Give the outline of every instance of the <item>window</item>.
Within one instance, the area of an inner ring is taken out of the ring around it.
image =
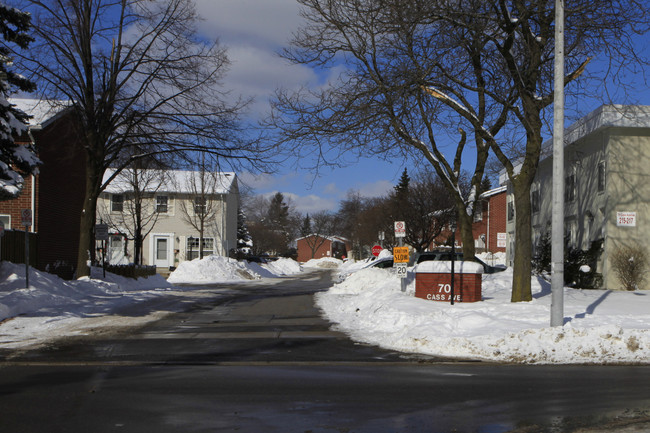
[[[187,260],[192,260],[199,257],[199,251],[200,253],[199,244],[199,237],[189,237],[187,240],[187,247],[186,254]],[[214,238],[203,237],[203,257],[210,255],[214,253]]]
[[[513,201],[509,201],[507,205],[507,217],[508,221],[512,221],[514,218],[515,214],[515,210]]]
[[[540,210],[540,193],[539,189],[535,189],[531,191],[531,203],[532,213],[538,213]]]
[[[571,174],[565,178],[565,202],[568,203],[575,201],[576,195],[576,179],[575,174]]]
[[[207,201],[205,197],[195,197],[194,200],[194,213],[197,215],[203,215],[206,213],[207,209]]]
[[[120,194],[113,194],[111,197],[111,211],[114,212],[122,212],[123,208],[124,196]]]
[[[0,222],[2,222],[4,226],[5,229],[7,230],[11,229],[11,216],[7,214],[4,214],[0,215]]]
[[[160,196],[156,196],[156,212],[159,213],[168,213],[169,209],[168,203],[169,201],[168,196],[158,195]]]
[[[597,173],[598,178],[597,191],[600,192],[604,192],[605,190],[606,174],[605,167],[606,169],[605,162],[603,161],[598,164]]]

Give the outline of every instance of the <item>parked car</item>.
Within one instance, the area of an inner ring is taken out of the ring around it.
[[[337,276],[338,282],[342,281],[349,276],[349,275],[362,269],[373,268],[393,268],[393,256],[388,256],[386,257],[378,258],[374,258],[368,259],[362,262],[357,262],[352,267],[341,272]]]
[[[425,261],[452,261],[452,251],[432,251],[430,252],[423,252],[416,255],[415,260],[415,265]],[[492,266],[487,264],[478,258],[475,257],[469,260],[482,264],[485,274],[492,274],[498,272],[505,271],[506,268],[501,266]],[[463,261],[463,252],[455,252],[455,261]]]

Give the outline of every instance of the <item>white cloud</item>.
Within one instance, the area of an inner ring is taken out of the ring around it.
[[[299,13],[299,4],[294,0],[197,0],[196,4],[198,15],[205,20],[201,26],[201,31],[208,36],[217,37],[229,44],[233,41],[244,42],[248,44],[263,45],[272,48],[286,44],[291,36],[292,32],[296,30],[301,20]]]
[[[283,193],[286,197],[290,198],[295,207],[296,210],[303,214],[313,214],[320,211],[337,212],[339,204],[338,199],[332,198],[326,198],[313,194],[302,196],[292,193]]]
[[[379,180],[374,182],[362,184],[356,188],[359,192],[362,197],[377,197],[387,195],[395,185],[391,181],[385,180]]]
[[[268,110],[268,101],[277,87],[291,87],[315,81],[316,77],[311,68],[291,64],[276,53],[288,45],[292,32],[298,29],[301,19],[298,14],[298,3],[294,0],[197,0],[197,11],[203,20],[200,26],[200,32],[206,37],[219,39],[227,49],[227,54],[231,62],[229,72],[224,80],[225,87],[232,92],[233,97],[255,98],[255,102],[250,108],[250,113],[255,117],[263,116]]]

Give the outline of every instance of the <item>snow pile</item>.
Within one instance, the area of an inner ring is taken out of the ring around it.
[[[46,308],[72,309],[83,312],[86,307],[92,308],[92,303],[99,302],[100,298],[118,298],[126,292],[145,291],[156,288],[164,289],[172,286],[159,275],[134,280],[108,273],[105,279],[99,280],[102,274],[102,269],[92,268],[91,278],[85,277],[75,281],[65,281],[52,274],[44,273],[30,268],[30,286],[25,289],[25,266],[6,262],[0,262],[0,321],[8,318]]]
[[[343,261],[339,259],[328,257],[324,257],[319,259],[312,259],[304,263],[302,266],[306,268],[315,268],[334,269],[339,268],[343,263]]]
[[[296,261],[288,258],[280,258],[274,261],[261,265],[265,268],[272,273],[277,276],[293,275],[301,272],[302,268],[300,264]]]
[[[262,278],[270,278],[298,273],[301,269],[298,263],[290,259],[279,259],[275,262],[262,264],[244,261],[240,261],[222,256],[211,255],[200,259],[182,262],[176,270],[172,272],[168,279],[171,284],[191,284],[196,283],[203,284],[238,281],[244,281]]]
[[[491,275],[483,275],[483,301],[476,303],[457,303],[452,306],[447,303],[428,301],[414,297],[414,281],[410,282],[407,292],[401,293],[399,279],[388,270],[368,268],[359,271],[328,291],[317,294],[317,303],[329,320],[337,323],[336,327],[350,335],[353,339],[399,351],[423,353],[435,356],[524,363],[650,363],[650,292],[624,292],[600,290],[578,290],[565,288],[565,326],[550,328],[550,285],[541,279],[533,278],[533,302],[510,303],[511,270]]]
[[[172,293],[172,286],[159,275],[134,280],[107,273],[105,280],[101,269],[93,268],[91,278],[86,277],[75,281],[65,281],[52,274],[42,273],[30,267],[29,288],[25,288],[25,266],[0,261],[0,347],[9,348],[41,343],[48,340],[68,335],[79,335],[101,327],[115,328],[140,325],[162,316],[171,304],[166,297]]]

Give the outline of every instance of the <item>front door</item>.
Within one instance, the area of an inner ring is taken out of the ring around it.
[[[153,241],[154,245],[153,244],[154,263],[156,267],[166,268],[170,266],[170,248],[171,240],[168,236],[164,236],[154,235]]]

